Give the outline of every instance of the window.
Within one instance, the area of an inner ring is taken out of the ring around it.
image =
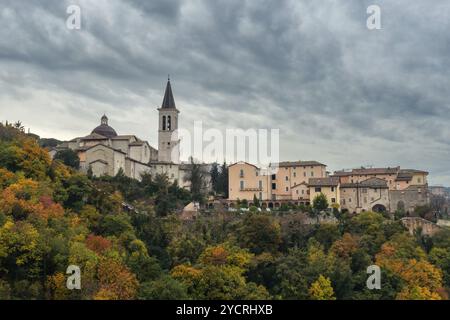
[[[259,189],[262,189],[262,182],[260,179],[259,184]]]
[[[165,131],[166,129],[166,116],[163,116],[162,119],[162,130]]]
[[[168,116],[167,119],[167,128],[170,132],[171,128],[171,116]]]
[[[331,198],[331,202],[334,203],[336,203],[336,199],[335,198]]]
[[[296,176],[296,172],[294,172],[293,175],[294,179]]]
[[[304,190],[302,190],[301,194],[302,192],[302,196],[304,194]]]
[[[342,199],[342,204],[345,205],[345,199]]]
[[[334,192],[335,191],[335,187],[331,187],[331,191]]]
[[[259,200],[262,200],[262,192],[259,192]]]
[[[350,197],[348,200],[349,204],[350,203],[352,202]]]
[[[241,178],[244,177],[244,171],[242,168],[240,171],[240,176]]]
[[[321,192],[321,187],[316,187],[315,190],[315,192]]]
[[[289,181],[289,177],[287,175],[285,178],[286,181]]]
[[[304,177],[306,177],[306,172],[304,172]]]
[[[276,183],[272,183],[272,190],[275,190],[276,188]]]
[[[256,176],[259,176],[259,173],[257,169],[255,172]]]
[[[240,189],[243,190],[244,188],[244,181],[240,181]]]
[[[314,177],[314,173],[315,172],[311,171],[311,177]]]
[[[297,196],[299,194],[299,190],[297,188],[296,192]]]
[[[276,174],[272,174],[272,180],[276,180]]]
[[[290,191],[289,190],[289,187],[286,187],[286,192]]]

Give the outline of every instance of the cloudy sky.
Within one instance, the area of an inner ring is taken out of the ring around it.
[[[430,183],[450,185],[450,4],[448,0],[381,0],[377,1],[349,0],[188,0],[71,0],[0,0],[0,120],[20,120],[39,136],[69,139],[88,134],[98,123],[103,112],[109,116],[111,125],[121,134],[135,134],[157,146],[157,106],[161,105],[167,74],[171,75],[172,84],[183,127],[192,127],[194,120],[201,119],[207,128],[280,128],[281,158],[285,160],[317,160],[327,164],[331,170],[367,165],[404,167],[430,170]],[[382,30],[367,30],[367,8],[371,3],[381,6]],[[81,6],[82,30],[68,30],[66,8],[72,4]]]

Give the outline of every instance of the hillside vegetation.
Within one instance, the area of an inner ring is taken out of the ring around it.
[[[389,220],[377,213],[367,212],[354,217],[342,215],[338,224],[306,225],[301,214],[274,215],[269,213],[248,212],[244,214],[221,212],[205,214],[192,221],[179,220],[179,209],[192,200],[191,194],[168,181],[166,176],[144,176],[141,182],[129,179],[120,173],[115,177],[92,178],[81,174],[57,160],[53,161],[35,139],[10,126],[0,125],[0,299],[446,299],[450,284],[450,231],[444,230],[432,238],[409,235],[399,222]],[[380,266],[382,271],[381,290],[370,290],[366,287],[367,267],[374,264]],[[66,270],[69,265],[78,265],[81,271],[81,290],[69,290],[66,286],[67,277]]]

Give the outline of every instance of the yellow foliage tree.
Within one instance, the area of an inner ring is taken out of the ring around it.
[[[310,288],[309,289],[309,294],[312,300],[336,300],[333,288],[331,285],[331,282],[329,278],[325,278],[324,276],[320,275],[318,279],[314,282],[312,284]]]

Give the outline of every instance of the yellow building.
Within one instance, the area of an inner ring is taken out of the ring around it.
[[[260,200],[264,200],[268,199],[268,186],[269,176],[261,174],[261,170],[257,167],[246,162],[239,162],[228,166],[229,184],[229,200],[236,201],[245,199],[252,202],[255,196]]]
[[[329,207],[332,207],[333,205],[340,204],[340,185],[339,178],[335,177],[328,177],[324,178],[313,178],[309,179],[308,188],[309,186],[310,200],[311,204],[315,197],[322,193],[325,195],[328,201]]]

